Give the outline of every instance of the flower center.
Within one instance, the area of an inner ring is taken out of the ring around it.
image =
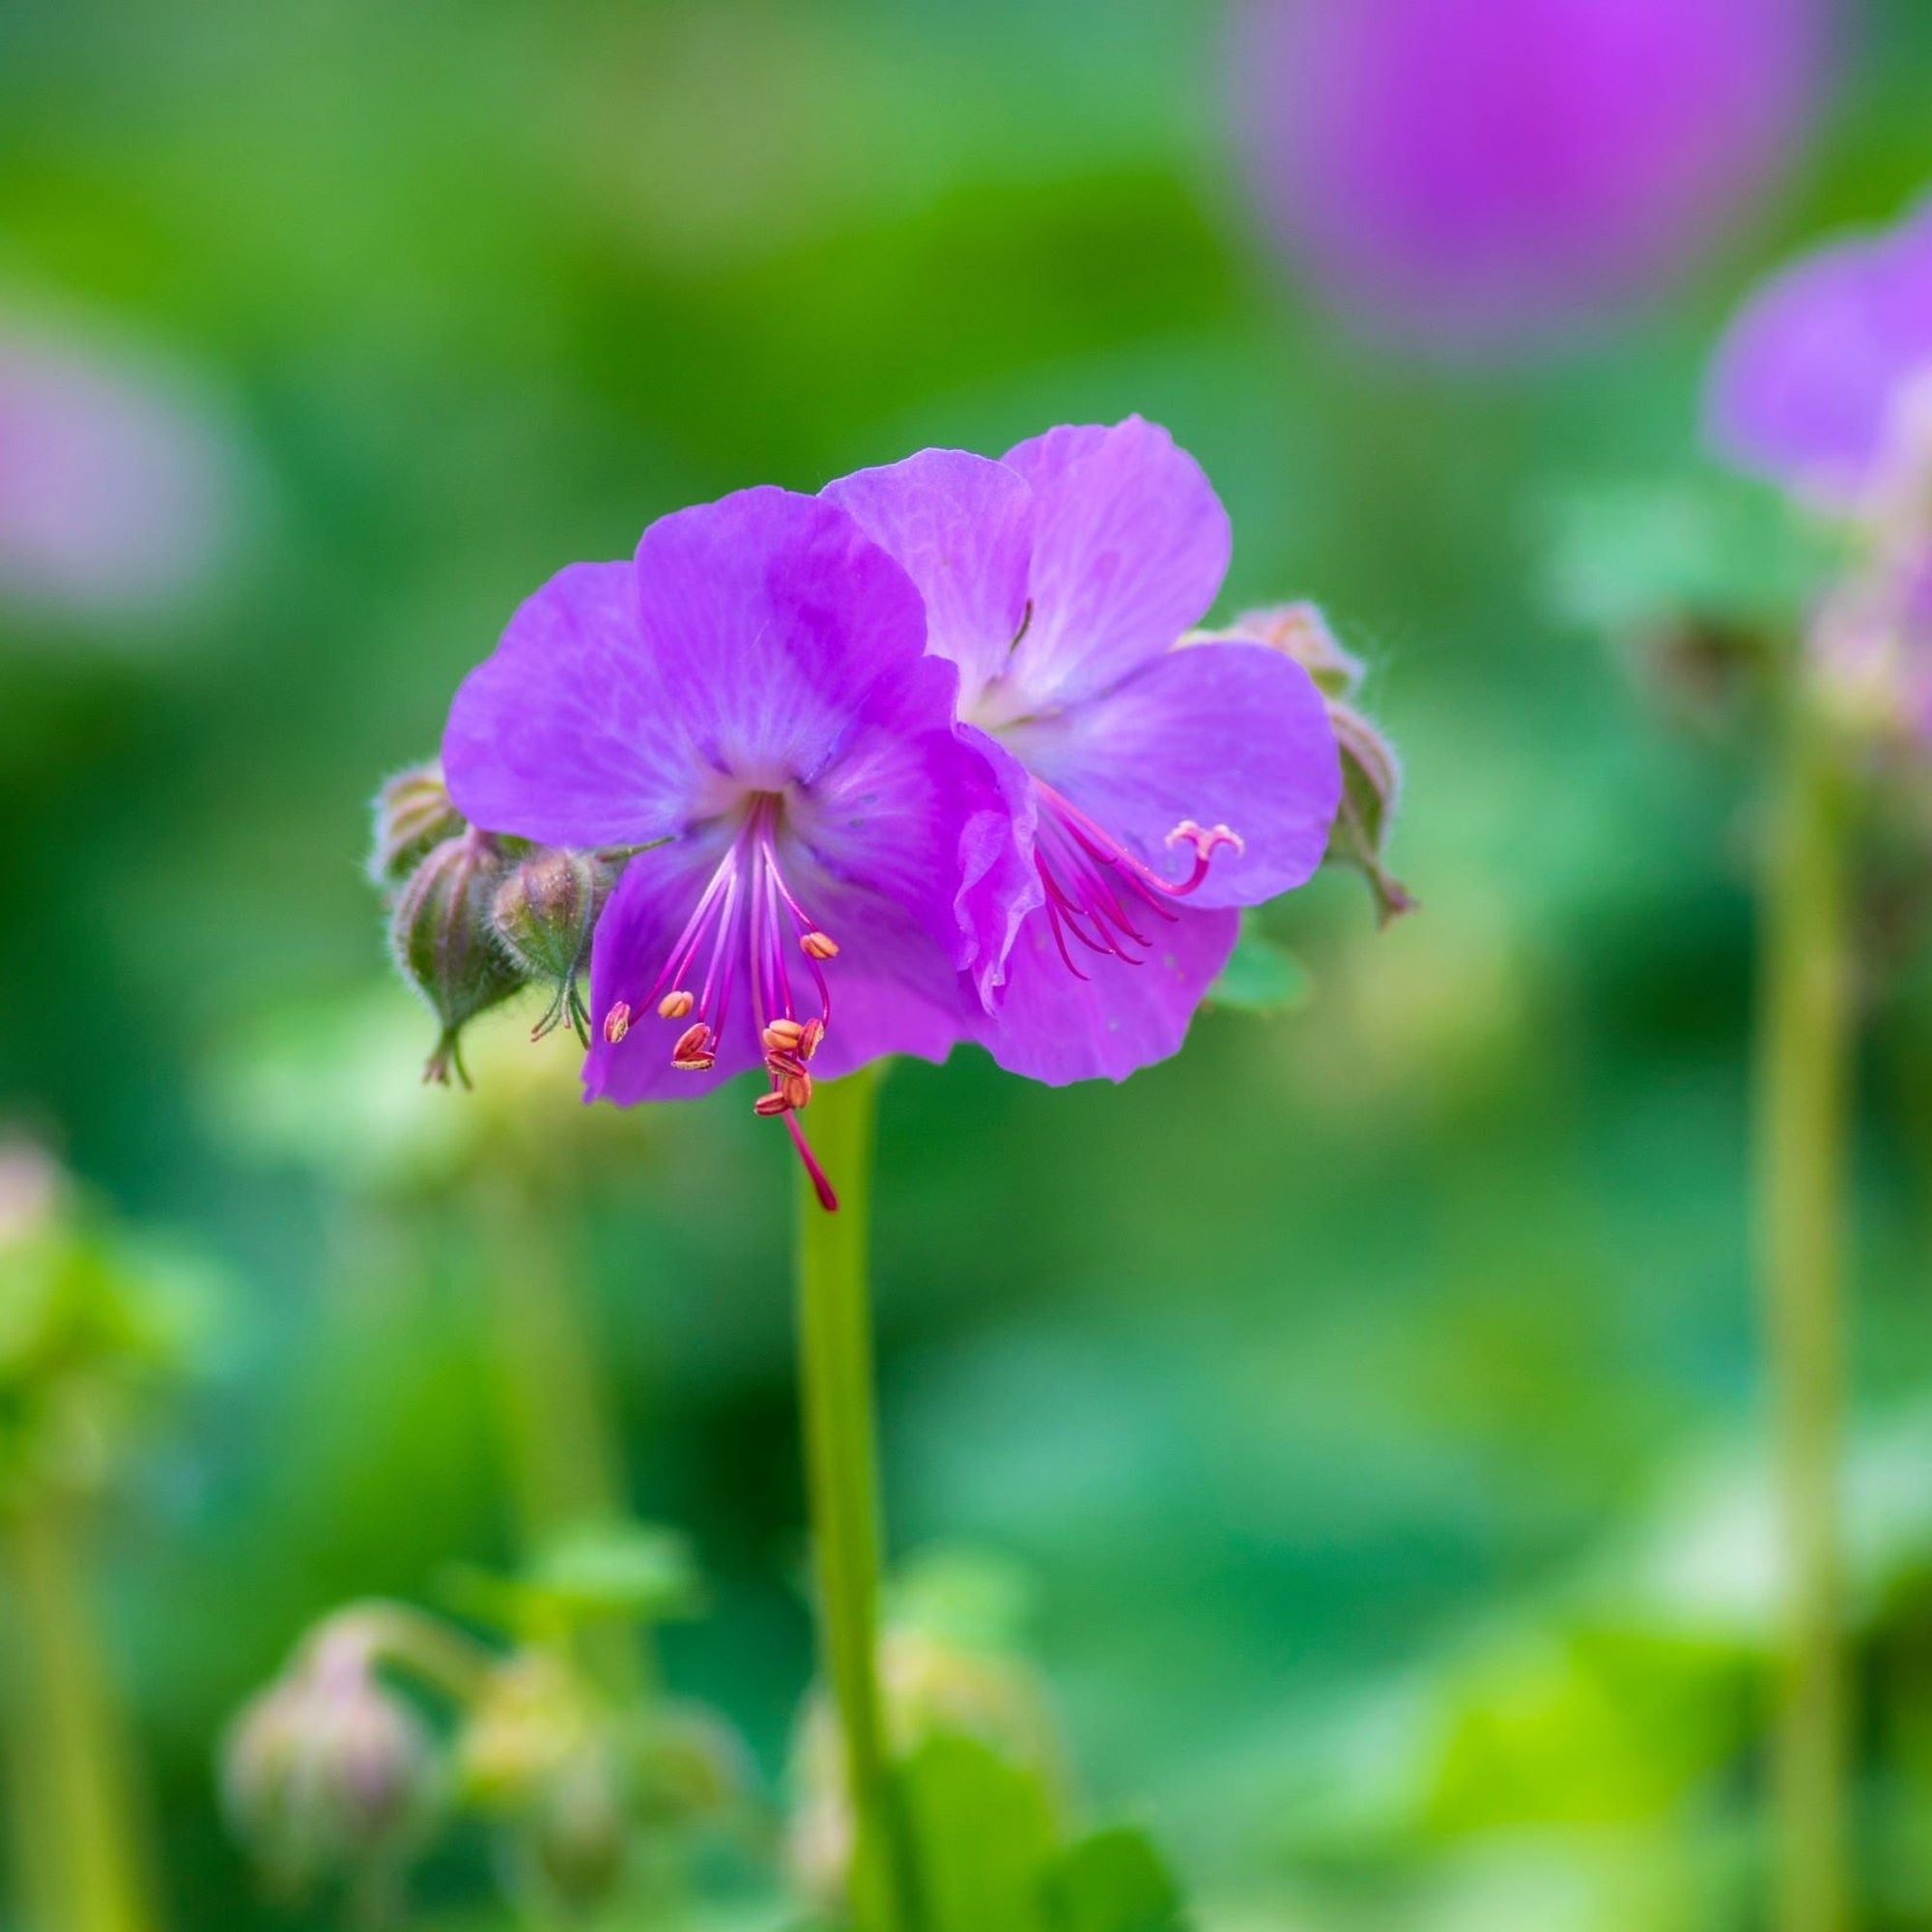
[[[1168,848],[1190,847],[1194,858],[1190,873],[1180,881],[1164,880],[1049,785],[1035,780],[1041,809],[1036,836],[1035,866],[1045,892],[1045,909],[1064,964],[1077,979],[1088,980],[1067,945],[1068,936],[1091,952],[1138,965],[1151,953],[1156,943],[1135,924],[1151,916],[1171,923],[1180,917],[1169,902],[1192,895],[1206,878],[1213,853],[1225,844],[1241,853],[1244,841],[1224,824],[1206,830],[1191,820],[1184,820],[1167,836]]]
[[[823,968],[839,950],[804,909],[784,880],[775,840],[783,802],[777,792],[753,793],[743,821],[646,994],[636,1004],[615,1000],[603,1018],[604,1037],[614,1046],[625,1037],[639,1009],[654,1005],[659,1017],[681,1026],[669,1052],[673,1068],[700,1073],[714,1066],[742,975],[770,1086],[753,1105],[759,1117],[782,1119],[821,1204],[828,1211],[837,1209],[837,1198],[794,1118],[810,1101],[812,1082],[808,1068],[830,1023],[831,998]],[[801,1000],[793,987],[793,946],[804,962],[810,988]]]

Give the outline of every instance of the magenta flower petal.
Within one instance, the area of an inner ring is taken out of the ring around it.
[[[885,1051],[939,1057],[969,1028],[976,1008],[957,973],[1010,918],[993,851],[1012,838],[1010,808],[987,753],[952,726],[958,671],[925,650],[925,611],[912,581],[832,502],[761,488],[666,518],[644,532],[635,565],[580,566],[561,574],[519,611],[496,654],[465,681],[443,748],[452,798],[484,830],[557,844],[618,846],[671,841],[632,857],[597,928],[590,966],[598,1039],[585,1065],[586,1094],[621,1101],[690,1094],[754,1065],[768,1075],[758,1111],[782,1116],[806,1154],[794,1115],[810,1102],[811,1072],[843,1071]]]
[[[1824,87],[1837,8],[1829,0],[1244,0],[1235,45],[1241,120],[1256,196],[1286,255],[1312,276],[1332,304],[1414,346],[1438,353],[1505,350],[1589,327],[1643,301],[1698,262],[1776,179],[1797,150]]]
[[[1009,977],[999,1010],[978,1022],[977,1036],[1003,1069],[1055,1086],[1096,1077],[1118,1081],[1179,1051],[1202,997],[1225,965],[1238,933],[1239,916],[1236,911],[1183,909],[1172,923],[1156,923],[1154,949],[1137,963],[1070,947],[1070,969],[1043,906],[1026,917],[1008,964]]]
[[[1340,759],[1321,694],[1301,666],[1262,644],[1231,641],[1197,644],[1145,664],[1111,690],[1055,717],[1014,727],[1002,740],[1037,778],[1120,839],[1130,855],[1165,878],[1185,875],[1189,851],[1178,857],[1167,840],[1182,821],[1229,828],[1242,843],[1218,854],[1190,899],[1196,907],[1256,905],[1306,882],[1321,863],[1341,793]]]
[[[1932,202],[1890,231],[1835,242],[1800,259],[1758,290],[1734,321],[1712,365],[1708,403],[1709,431],[1719,451],[1741,466],[1772,476],[1799,495],[1839,510],[1854,507],[1877,482],[1887,455],[1896,404],[1916,380],[1932,374]]]
[[[918,586],[926,608],[927,648],[960,666],[962,707],[970,710],[985,686],[1006,671],[1015,639],[1026,620],[1032,541],[1032,493],[1023,479],[1008,466],[961,451],[929,448],[897,464],[857,472],[828,486],[823,495],[847,512],[867,535],[898,562]]]
[[[653,669],[635,654],[639,628],[636,569],[630,563],[581,563],[563,569],[517,610],[495,653],[468,675],[455,696],[441,746],[445,780],[455,807],[474,825],[555,845],[621,845],[665,837],[680,828],[690,808],[691,775],[680,755],[680,735],[656,696]]]
[[[1177,447],[1166,431],[1134,416],[1112,428],[1060,428],[1017,445],[1004,459],[1032,485],[1034,500],[1030,623],[1012,662],[1011,677],[1032,709],[1073,702],[1105,688],[1138,665],[1166,651],[1208,611],[1225,577],[1232,542],[1227,514],[1198,464]]]
[[[830,503],[763,487],[665,517],[644,532],[633,565],[573,565],[520,608],[497,651],[459,690],[445,736],[444,764],[453,801],[474,823],[556,844],[639,842],[676,831],[705,809],[717,773],[799,777],[815,771],[836,750],[873,683],[896,664],[876,639],[923,637],[923,609],[906,575]]]
[[[968,972],[987,1015],[975,1029],[1004,1065],[1051,1081],[1123,1075],[1179,1046],[1191,1009],[1233,944],[1234,925],[1214,910],[1257,903],[1303,882],[1321,861],[1341,790],[1339,754],[1321,696],[1296,663],[1261,645],[1226,640],[1175,648],[1211,604],[1229,561],[1229,520],[1203,473],[1162,430],[1136,417],[1113,427],[1063,427],[1014,447],[1001,465],[938,451],[829,487],[919,579],[939,612],[929,647],[963,664],[962,736],[984,749],[1005,803],[979,817],[985,888],[961,914],[970,938]],[[1017,601],[1024,614],[1015,640],[1009,625]]]

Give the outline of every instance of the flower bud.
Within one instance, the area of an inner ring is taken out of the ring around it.
[[[527,1824],[531,1848],[547,1882],[567,1906],[583,1912],[609,1897],[623,1876],[629,1855],[630,1828],[622,1777],[611,1751],[599,1741],[580,1749],[554,1771],[539,1792]]]
[[[228,1734],[222,1752],[222,1796],[230,1826],[272,1873],[296,1885],[402,1860],[422,1843],[437,1814],[443,1785],[427,1731],[411,1707],[381,1685],[360,1643],[325,1643],[243,1708]]]
[[[753,1787],[753,1776],[743,1742],[718,1716],[699,1706],[660,1701],[645,1718],[635,1743],[633,1775],[639,1817],[647,1824],[667,1826],[686,1825],[730,1812]]]
[[[382,786],[374,805],[374,842],[369,864],[370,877],[379,886],[401,886],[435,846],[462,834],[468,827],[447,797],[440,764],[435,761],[398,773]]]
[[[1328,710],[1340,755],[1343,781],[1342,795],[1323,861],[1359,869],[1367,879],[1376,903],[1378,924],[1414,909],[1415,900],[1382,865],[1381,854],[1400,787],[1400,771],[1393,749],[1367,720],[1350,707],[1331,700]]]
[[[1311,603],[1300,602],[1243,612],[1236,620],[1229,635],[1267,645],[1301,665],[1325,697],[1332,699],[1350,696],[1359,686],[1363,672],[1361,662],[1340,645],[1321,610]]]
[[[627,1861],[630,1829],[626,1785],[610,1722],[585,1683],[558,1655],[530,1650],[499,1664],[463,1731],[458,1746],[459,1784],[468,1802],[517,1829],[549,1887],[572,1907],[589,1907],[614,1888]]]
[[[492,903],[492,925],[499,945],[530,980],[547,982],[554,988],[554,998],[533,1030],[533,1037],[542,1037],[567,1016],[582,1041],[588,1042],[587,1016],[578,986],[596,922],[615,877],[613,868],[597,855],[549,848],[522,861],[497,888]]]
[[[1375,726],[1346,700],[1354,696],[1364,675],[1360,662],[1339,644],[1321,610],[1305,601],[1240,613],[1226,633],[1191,633],[1182,642],[1207,641],[1217,637],[1260,643],[1281,652],[1305,668],[1323,697],[1340,755],[1343,781],[1342,796],[1323,862],[1361,870],[1370,885],[1380,924],[1414,908],[1415,901],[1383,866],[1381,857],[1400,788],[1400,767],[1392,748]]]
[[[547,1780],[587,1743],[595,1729],[595,1708],[586,1686],[560,1659],[546,1651],[531,1651],[513,1656],[495,1668],[462,1733],[457,1746],[458,1777],[466,1799],[487,1811],[513,1812],[527,1806]]]
[[[421,862],[398,897],[391,920],[391,949],[399,969],[419,990],[440,1023],[441,1033],[424,1070],[424,1079],[447,1084],[451,1066],[466,1086],[469,1083],[460,1059],[459,1035],[465,1023],[517,992],[528,977],[498,945],[491,921],[492,902],[504,875],[507,863],[491,836],[472,830],[437,845]]]
[[[30,1139],[11,1136],[0,1139],[0,1259],[11,1249],[24,1249],[43,1236],[55,1225],[61,1198],[62,1177],[54,1160]]]

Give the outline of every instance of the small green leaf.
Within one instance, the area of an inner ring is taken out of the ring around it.
[[[1557,497],[1546,515],[1550,599],[1564,614],[1594,629],[1616,631],[1672,616],[1694,615],[1750,625],[1782,625],[1797,618],[1833,565],[1834,546],[1817,526],[1800,517],[1777,493],[1718,472],[1704,470],[1669,477],[1581,487]]]
[[[1213,1004],[1263,1014],[1297,1006],[1307,995],[1308,982],[1298,960],[1263,934],[1251,916],[1244,914],[1239,939],[1220,976],[1209,988],[1207,997]]]
[[[1051,1922],[1042,1917],[1041,1876],[1054,1849],[1053,1808],[1040,1777],[1007,1761],[972,1737],[941,1732],[927,1737],[899,1770],[899,1787],[916,1848],[923,1926],[930,1932],[1050,1932]]]
[[[1165,1863],[1145,1833],[1132,1828],[1116,1828],[1094,1833],[1066,1849],[1048,1869],[1043,1885],[1049,1932],[1181,1932],[1185,1922],[1180,1897]]]
[[[553,1636],[586,1624],[611,1621],[658,1622],[696,1615],[702,1599],[701,1581],[687,1542],[678,1532],[660,1526],[620,1519],[588,1520],[564,1529],[543,1546],[519,1577],[504,1577],[467,1568],[452,1579],[456,1606],[517,1636]]]

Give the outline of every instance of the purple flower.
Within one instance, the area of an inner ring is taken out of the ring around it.
[[[596,849],[670,842],[631,859],[596,928],[591,964],[592,1008],[602,1026],[585,1064],[585,1094],[624,1104],[696,1093],[755,1065],[769,1077],[756,1111],[783,1119],[828,1208],[834,1204],[794,1119],[810,1097],[810,1071],[838,1074],[887,1053],[942,1059],[970,1024],[957,968],[971,960],[1012,833],[986,756],[952,729],[957,672],[924,653],[925,613],[908,577],[832,503],[762,487],[666,517],[646,529],[632,563],[580,564],[562,571],[518,611],[497,650],[458,691],[442,747],[450,798],[475,825],[551,845]]]
[[[1776,479],[1795,494],[1841,512],[1868,508],[1895,461],[1912,461],[1912,451],[1899,447],[1921,430],[1915,391],[1932,383],[1932,201],[1892,229],[1832,243],[1798,260],[1755,293],[1734,321],[1713,362],[1707,413],[1713,440],[1730,460]]]
[[[134,360],[10,330],[0,334],[0,602],[74,614],[84,620],[118,619],[177,606],[197,589],[223,557],[234,533],[234,457],[215,428],[180,394]]]
[[[1630,304],[1692,263],[1787,159],[1815,101],[1830,44],[1833,0],[1247,0],[1236,41],[1241,115],[1255,188],[1282,246],[1338,303],[1399,337],[1449,351],[1520,344]]]
[[[1229,559],[1229,520],[1203,473],[1162,430],[1134,417],[1115,427],[1063,427],[1014,447],[1001,462],[941,449],[842,479],[825,493],[904,566],[926,599],[929,648],[958,665],[961,733],[995,761],[1011,812],[1014,845],[990,863],[968,964],[985,1008],[976,1032],[1003,1067],[1055,1084],[1102,1075],[1117,1080],[1179,1048],[1195,1007],[1233,949],[1240,908],[1301,884],[1320,863],[1340,792],[1338,755],[1320,695],[1301,667],[1259,643],[1215,642],[1174,648],[1213,601]]]

